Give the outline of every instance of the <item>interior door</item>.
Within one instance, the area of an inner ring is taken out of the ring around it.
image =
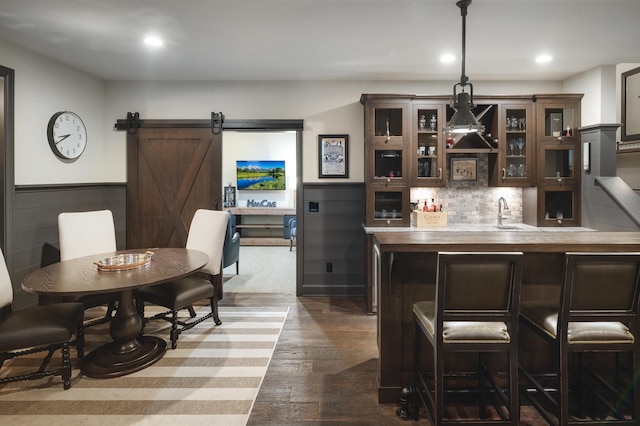
[[[185,246],[191,220],[196,210],[202,208],[218,210],[222,205],[222,175],[222,132],[213,134],[210,127],[190,128],[167,127],[167,122],[163,126],[138,128],[134,134],[129,133],[127,139],[127,248],[180,247]]]

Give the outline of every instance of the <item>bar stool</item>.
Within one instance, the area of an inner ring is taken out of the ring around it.
[[[551,346],[555,352],[556,370],[548,374],[533,374],[520,365],[520,372],[523,378],[523,388],[532,404],[551,425],[590,424],[605,424],[609,423],[635,425],[640,423],[640,396],[636,377],[640,371],[640,343],[638,309],[640,266],[640,253],[566,253],[565,258],[563,286],[559,306],[550,306],[546,303],[524,302],[521,307],[521,322],[532,330]],[[622,358],[626,353],[627,361],[625,366]]]
[[[435,300],[419,302],[413,305],[415,324],[415,341],[414,368],[416,393],[434,425],[451,424],[469,424],[473,419],[475,424],[504,424],[519,425],[518,376],[517,372],[518,328],[518,312],[522,270],[522,253],[460,253],[440,252],[437,258],[437,270]],[[466,395],[475,394],[478,398],[478,415],[461,418],[444,418],[445,401],[445,387],[447,396],[456,392]],[[476,352],[477,366],[472,374],[454,372],[450,361],[454,352]],[[505,352],[507,377],[506,381],[490,370],[482,355],[488,352]],[[425,336],[433,351],[433,373],[422,371],[421,345]],[[476,389],[459,386],[464,380],[468,382],[471,377]],[[493,405],[496,411],[495,415],[489,416],[486,409],[489,402]],[[445,381],[458,386],[446,386]]]

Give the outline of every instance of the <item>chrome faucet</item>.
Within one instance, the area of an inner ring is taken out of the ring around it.
[[[500,197],[498,201],[497,227],[501,227],[502,225],[502,220],[508,218],[507,216],[503,216],[502,209],[507,210],[509,209],[506,199],[504,197]]]

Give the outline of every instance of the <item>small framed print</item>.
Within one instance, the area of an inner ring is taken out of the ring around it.
[[[621,116],[622,126],[621,141],[627,141],[640,140],[640,67],[639,67],[623,73],[622,74],[622,103]]]
[[[451,181],[477,181],[477,168],[478,158],[451,158]]]
[[[224,187],[224,198],[223,203],[225,208],[234,207],[236,207],[236,187],[229,183],[229,185]]]
[[[348,135],[318,135],[318,142],[319,178],[348,178],[349,146]]]

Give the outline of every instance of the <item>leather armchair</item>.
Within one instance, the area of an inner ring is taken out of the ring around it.
[[[235,216],[228,209],[227,212],[229,216],[223,249],[223,268],[226,268],[236,262],[236,274],[239,274],[239,260],[240,238],[240,234],[236,230],[235,223],[236,225]]]

